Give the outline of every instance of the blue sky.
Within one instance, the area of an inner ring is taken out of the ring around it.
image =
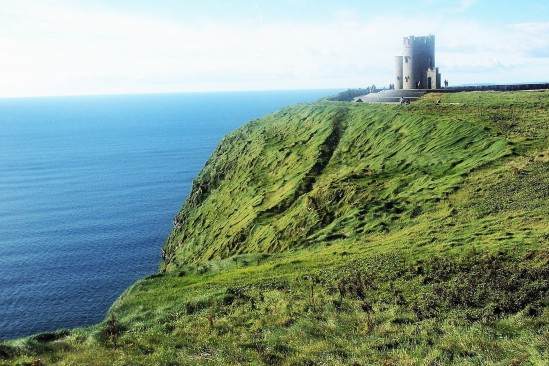
[[[436,38],[436,62],[442,74],[452,85],[468,83],[501,83],[549,81],[549,2],[545,0],[413,0],[401,1],[345,0],[188,0],[0,0],[0,97],[56,95],[142,93],[235,90],[349,88],[392,83],[392,57],[401,53],[401,44],[403,36],[435,34]]]

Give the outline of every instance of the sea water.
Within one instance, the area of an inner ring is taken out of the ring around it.
[[[172,227],[172,221],[189,192],[191,184],[223,135],[251,120],[293,103],[309,102],[334,93],[326,90],[308,91],[216,93],[0,99],[0,339],[10,339],[56,329],[90,325],[102,320],[115,299],[129,286],[141,277],[156,272],[161,260],[161,247]]]

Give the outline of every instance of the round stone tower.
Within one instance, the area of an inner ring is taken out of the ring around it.
[[[414,37],[415,36],[404,37],[403,48],[403,67],[402,71],[403,81],[403,89],[413,89],[420,88],[424,89],[428,87],[428,81],[427,70],[435,67],[435,38],[433,34],[428,36]]]

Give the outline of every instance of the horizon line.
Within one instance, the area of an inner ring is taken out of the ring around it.
[[[18,95],[10,96],[0,96],[0,100],[15,99],[53,98],[89,97],[114,96],[128,96],[151,95],[164,95],[187,94],[201,94],[224,93],[258,92],[280,92],[301,91],[344,90],[350,89],[347,87],[324,87],[322,88],[295,88],[281,89],[277,88],[269,89],[242,89],[210,90],[182,91],[160,91],[144,92],[146,91],[138,92],[113,92],[99,93],[55,94]]]

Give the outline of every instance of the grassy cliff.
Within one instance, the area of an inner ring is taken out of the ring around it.
[[[441,95],[429,94],[413,105],[367,105],[327,102],[293,106],[251,122],[225,137],[194,182],[192,192],[174,221],[174,229],[165,244],[166,260],[159,273],[137,282],[114,304],[105,322],[91,328],[54,332],[0,344],[0,364],[121,365],[236,364],[338,365],[493,364],[510,365],[544,364],[549,357],[549,92],[477,93],[444,94],[441,106],[434,103]]]

